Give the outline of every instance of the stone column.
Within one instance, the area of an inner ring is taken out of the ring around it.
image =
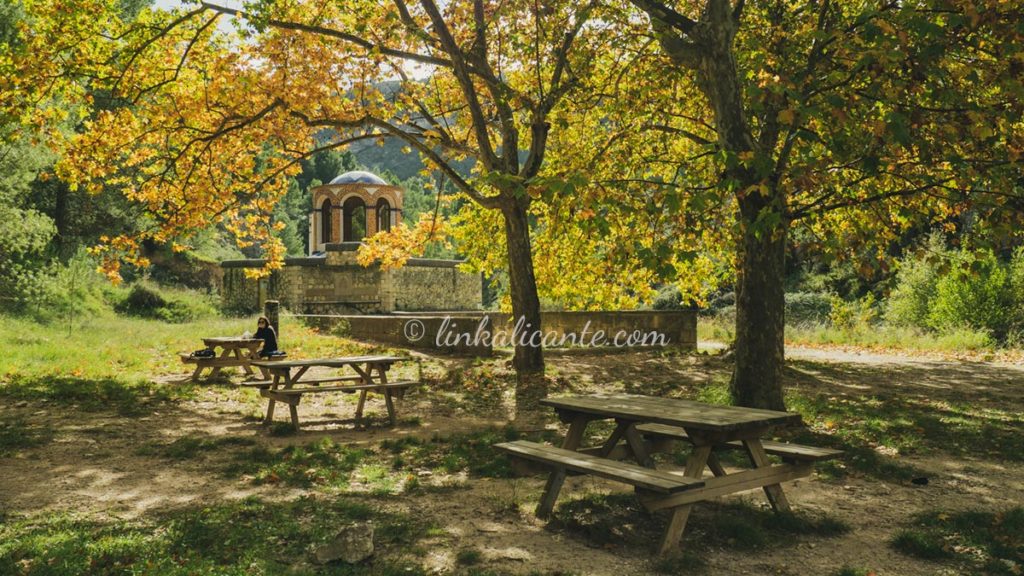
[[[279,301],[275,300],[266,300],[264,304],[264,315],[268,320],[277,335],[278,341],[280,347],[281,334],[279,322],[279,312],[280,308]]]

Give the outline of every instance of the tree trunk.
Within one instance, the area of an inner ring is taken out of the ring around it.
[[[521,322],[522,330],[516,335],[513,365],[517,376],[516,397],[517,421],[521,412],[535,412],[540,406],[536,402],[546,394],[546,382],[543,376],[544,370],[543,350],[540,344],[541,330],[540,304],[535,280],[526,203],[519,200],[512,200],[502,208],[505,224],[513,326]]]
[[[754,225],[759,213],[767,206],[767,199],[755,193],[740,201],[740,250],[736,284],[736,313],[735,364],[730,390],[734,404],[764,409],[785,410],[782,381],[784,361],[784,327],[785,313],[784,290],[784,262],[786,239],[786,228],[784,223],[767,230]]]

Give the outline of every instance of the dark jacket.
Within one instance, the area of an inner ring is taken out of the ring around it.
[[[272,326],[264,327],[258,328],[254,336],[254,338],[263,340],[264,342],[260,355],[267,355],[271,352],[278,351],[276,334]]]

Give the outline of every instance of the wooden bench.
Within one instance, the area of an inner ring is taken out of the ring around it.
[[[779,456],[786,462],[815,462],[835,458],[841,455],[843,451],[833,449],[765,440],[761,443],[767,454]],[[674,426],[652,423],[636,425],[636,430],[644,436],[651,438],[660,438],[683,441],[691,441],[684,429]],[[743,450],[745,445],[740,441],[732,441],[718,445],[722,448]]]
[[[219,372],[221,368],[228,367],[242,367],[247,373],[251,373],[250,363],[250,359],[239,357],[235,355],[225,356],[218,356],[200,357],[194,356],[190,353],[180,353],[179,355],[183,363],[188,364],[195,364],[196,368],[190,378],[194,381],[198,380],[201,373],[204,369],[212,368],[209,378],[215,377]],[[277,356],[260,359],[266,361],[274,361],[283,360],[287,358],[286,354],[282,354]]]
[[[665,494],[674,494],[687,490],[704,486],[703,481],[645,467],[628,462],[611,460],[600,457],[529,441],[516,441],[496,444],[494,448],[507,453],[514,458],[523,459],[542,464],[563,471],[573,471],[592,475],[632,485],[643,490]]]
[[[396,413],[393,401],[395,397],[401,399],[408,388],[418,385],[419,381],[405,380],[383,383],[341,385],[343,386],[320,386],[321,383],[344,381],[359,380],[359,377],[340,377],[311,380],[300,380],[291,387],[281,388],[272,388],[273,382],[263,382],[255,383],[256,387],[260,387],[260,395],[273,401],[283,402],[289,406],[293,426],[298,430],[299,424],[296,408],[305,394],[316,393],[336,392],[353,393],[360,392],[360,397],[356,412],[356,422],[361,424],[363,408],[369,391],[383,393],[388,413],[389,423],[394,426],[396,422]],[[265,421],[269,423],[273,416],[273,403],[269,403]]]

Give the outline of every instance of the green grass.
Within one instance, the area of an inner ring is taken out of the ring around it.
[[[510,427],[488,429],[476,432],[446,436],[436,436],[428,440],[409,437],[393,440],[386,440],[379,445],[382,452],[392,454],[392,467],[396,469],[409,468],[426,468],[450,474],[465,472],[475,477],[508,478],[514,475],[509,461],[505,456],[497,454],[493,448],[493,444],[527,438],[523,434]],[[545,435],[531,435],[530,439],[540,439]]]
[[[227,449],[253,446],[257,442],[251,438],[230,436],[217,438],[211,438],[187,435],[168,442],[153,442],[144,444],[136,450],[137,454],[147,456],[156,456],[172,460],[185,460],[200,456],[204,453]]]
[[[857,326],[845,330],[824,324],[786,327],[786,342],[805,344],[853,346],[918,351],[939,352],[987,351],[996,349],[997,345],[990,335],[984,332],[966,329],[953,329],[940,333],[933,333],[910,327],[893,326],[888,324]]]
[[[966,329],[953,329],[940,333],[929,332],[915,328],[885,324],[859,325],[849,328],[838,328],[827,323],[813,324],[787,325],[785,329],[786,343],[812,345],[832,345],[913,351],[936,352],[994,351],[998,346],[988,333]],[[698,320],[698,342],[710,341],[732,343],[735,337],[735,327],[732,319],[701,316]]]
[[[384,511],[356,499],[336,497],[328,499],[301,498],[290,502],[269,502],[253,498],[203,507],[189,507],[144,520],[106,523],[72,516],[56,515],[16,519],[0,519],[0,573],[36,576],[150,574],[173,575],[324,574],[423,574],[412,552],[416,541],[425,536],[430,526],[421,517]],[[368,563],[353,566],[333,564],[321,567],[311,563],[307,551],[329,539],[346,522],[373,521],[377,552]]]
[[[293,487],[304,487],[320,486],[341,488],[348,487],[352,472],[367,460],[368,454],[366,450],[344,446],[328,438],[302,446],[290,446],[275,451],[262,446],[258,446],[234,454],[234,461],[225,468],[224,473],[230,476],[251,475],[257,484],[280,484]]]
[[[0,397],[29,401],[34,409],[41,399],[90,411],[112,410],[124,415],[138,415],[148,413],[167,401],[195,396],[201,386],[175,382],[163,384],[153,383],[156,377],[179,375],[183,380],[193,369],[181,363],[177,352],[187,352],[202,348],[202,337],[238,334],[255,329],[253,319],[217,318],[179,324],[107,314],[84,318],[69,335],[64,325],[56,323],[41,323],[22,318],[0,316],[6,332],[13,334],[13,342],[0,360]],[[388,350],[321,334],[294,321],[285,320],[280,344],[293,358],[316,357],[383,352]]]
[[[482,553],[478,550],[471,548],[465,548],[458,551],[456,558],[456,562],[462,566],[469,566],[478,564],[482,561],[483,557]]]
[[[952,560],[960,564],[969,573],[1013,576],[1019,575],[1024,567],[1024,508],[1016,507],[1001,512],[971,511],[954,513],[935,511],[918,514],[912,520],[909,527],[898,531],[891,541],[894,548],[905,554],[928,560]]]

